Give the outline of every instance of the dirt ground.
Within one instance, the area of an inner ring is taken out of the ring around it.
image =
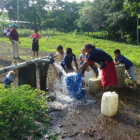
[[[63,95],[60,101],[57,97],[47,104],[51,105],[50,106],[50,115],[51,117],[50,128],[55,130],[53,134],[59,137],[59,139],[68,140],[140,140],[140,89],[134,91],[131,85],[115,91],[119,94],[119,107],[117,115],[111,118],[101,115],[100,107],[101,105],[101,99],[93,96],[87,93],[86,96],[87,101],[80,102],[79,104],[67,104],[67,107],[62,107],[66,105],[63,100]],[[11,47],[9,44],[0,42],[0,50],[1,48],[0,57],[0,67],[10,66],[12,62]],[[59,89],[53,91],[53,84],[57,79],[55,72],[51,65],[48,75],[48,83],[50,91],[48,95],[51,95],[53,97],[59,93],[63,92]],[[20,62],[27,60],[32,59],[32,53],[30,49],[20,48],[21,59]],[[140,84],[140,67],[135,68],[138,81]],[[1,74],[0,77],[0,83],[3,83],[5,74]],[[40,54],[42,57],[48,54],[41,52]],[[45,140],[49,139],[49,135],[43,138]],[[56,103],[61,104],[61,107],[56,105]],[[88,99],[91,101],[87,104]]]

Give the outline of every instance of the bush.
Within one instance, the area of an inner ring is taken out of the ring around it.
[[[25,86],[16,87],[12,87],[8,89],[0,88],[0,140],[25,140],[29,138],[32,139],[40,139],[40,138],[43,134],[47,133],[47,129],[48,125],[49,117],[47,113],[47,107],[45,98],[43,96],[43,92],[36,90],[31,89],[30,86],[24,85]]]

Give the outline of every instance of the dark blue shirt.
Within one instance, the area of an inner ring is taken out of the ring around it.
[[[74,68],[72,66],[72,61],[77,62],[76,57],[73,53],[71,57],[69,57],[66,55],[65,55],[63,60],[62,63],[66,66],[67,66],[68,69]]]
[[[128,70],[132,65],[133,67],[133,63],[128,59],[122,55],[121,54],[119,59],[115,58],[115,61],[118,62],[125,64],[125,68]]]
[[[93,49],[89,55],[87,59],[87,61],[93,61],[98,63],[102,66],[100,67],[103,68],[105,67],[105,63],[104,62],[106,61],[110,63],[113,61],[112,57],[108,54],[102,50],[97,48],[93,48]]]

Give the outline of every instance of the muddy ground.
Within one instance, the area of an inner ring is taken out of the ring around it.
[[[71,101],[74,103],[67,103],[67,99],[64,103],[65,96],[57,96],[63,94],[61,88],[55,89],[52,84],[57,81],[57,77],[54,70],[52,66],[49,68],[48,84],[50,91],[48,95],[56,97],[53,101],[48,103],[50,106],[50,115],[51,117],[50,128],[55,130],[53,134],[59,137],[59,139],[68,140],[140,140],[140,89],[136,90],[137,91],[133,90],[132,86],[127,86],[122,89],[116,91],[119,95],[120,100],[119,103],[119,107],[118,114],[111,118],[101,115],[100,109],[101,99],[88,94],[86,94],[86,99],[83,101]],[[10,66],[12,62],[11,46],[8,44],[0,42],[0,67]],[[30,49],[20,48],[21,60],[17,60],[20,62],[27,60],[32,59],[32,53]],[[140,83],[140,67],[135,68],[135,69],[138,80]],[[1,74],[0,77],[0,82],[3,83],[5,74]],[[48,54],[41,52],[40,55],[42,57]],[[46,136],[42,139],[49,139],[49,136]]]

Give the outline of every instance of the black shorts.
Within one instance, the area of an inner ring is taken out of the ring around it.
[[[39,50],[39,43],[37,41],[36,43],[32,43],[32,51],[38,52]]]

